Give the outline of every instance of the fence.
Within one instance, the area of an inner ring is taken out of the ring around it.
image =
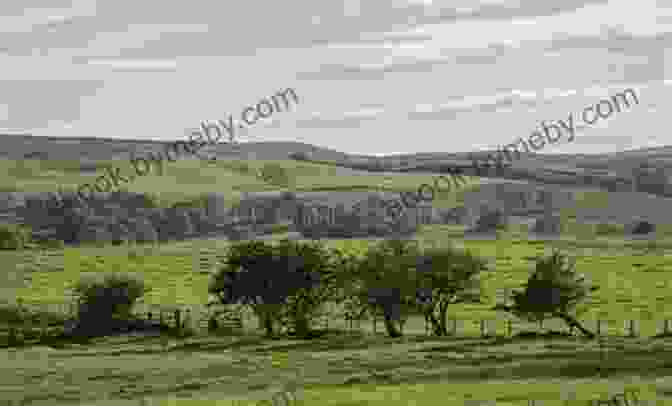
[[[261,328],[261,323],[256,327],[250,327],[250,322],[257,318],[250,313],[238,311],[225,307],[215,311],[208,310],[204,305],[166,307],[142,305],[136,306],[135,316],[142,319],[158,321],[163,325],[178,331],[189,330],[197,334],[207,331],[243,332]],[[448,335],[455,336],[461,333],[466,336],[477,334],[482,338],[498,336],[513,337],[515,332],[530,331],[529,327],[535,325],[510,318],[503,319],[504,325],[498,329],[495,323],[496,319],[480,319],[462,320],[452,317],[447,320]],[[313,320],[313,329],[335,329],[350,332],[385,334],[383,315],[378,313],[366,318],[354,319],[343,313],[338,314],[333,312],[320,315]],[[631,319],[624,322],[623,327],[618,334],[614,334],[614,328],[609,329],[608,320],[599,319],[582,323],[594,323],[593,332],[599,337],[619,335],[623,337],[640,338],[640,320]],[[418,335],[432,335],[432,326],[421,314],[413,314],[400,323],[400,332]],[[24,319],[23,331],[39,328],[39,335],[46,335],[49,324],[49,316],[44,312],[34,312],[34,317]],[[50,313],[60,313],[74,317],[76,313],[76,302],[56,304],[57,309],[52,309]],[[672,336],[672,319],[665,319],[661,321],[654,321],[658,326],[658,334]],[[17,333],[18,329],[14,326],[9,329],[10,336]],[[536,323],[538,327],[544,328],[544,322]],[[24,307],[29,314],[28,308]]]

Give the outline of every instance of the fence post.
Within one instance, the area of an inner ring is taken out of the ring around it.
[[[48,323],[47,316],[46,311],[47,313],[48,308],[42,312],[40,320],[40,336],[42,340],[46,339],[47,337],[47,331]]]
[[[179,332],[181,331],[181,327],[180,310],[178,309],[177,308],[174,312],[175,323],[176,331]]]
[[[452,320],[452,335],[457,335],[457,321],[456,317],[453,317]]]
[[[8,338],[8,345],[11,346],[16,346],[19,342],[18,337],[17,339],[16,329],[14,326],[10,326],[12,327],[9,327]]]
[[[664,321],[663,334],[667,335],[668,334],[670,333],[669,322],[670,321],[669,319],[665,319]]]
[[[486,320],[482,319],[480,322],[481,338],[483,338],[487,337],[487,331]]]
[[[636,327],[635,322],[635,320],[629,320],[628,327],[628,336],[631,337],[636,337],[638,336]]]
[[[192,323],[193,321],[190,308],[187,308],[185,312],[185,316],[184,318],[183,325],[182,325],[184,330],[187,331],[191,332],[192,328]]]
[[[512,321],[511,319],[507,319],[507,335],[508,337],[512,337]]]
[[[162,327],[164,325],[164,321],[162,309],[160,309],[158,310],[159,316],[159,322]]]
[[[597,321],[597,331],[596,335],[599,336],[601,335],[601,321],[599,318]]]

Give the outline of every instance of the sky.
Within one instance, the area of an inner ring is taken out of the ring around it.
[[[383,0],[189,1],[26,0],[0,3],[0,129],[1,133],[59,137],[96,137],[149,140],[179,140],[202,122],[240,116],[243,110],[291,87],[300,101],[235,133],[241,141],[300,141],[348,153],[377,155],[424,152],[461,152],[498,147],[529,136],[544,122],[565,119],[572,113],[578,122],[582,110],[627,89],[634,89],[640,103],[578,131],[571,142],[567,136],[539,151],[543,153],[595,153],[671,145],[670,125],[664,119],[672,98],[672,11],[671,0]]]

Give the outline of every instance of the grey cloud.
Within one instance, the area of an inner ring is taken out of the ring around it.
[[[296,125],[297,128],[359,128],[360,124],[369,121],[375,121],[377,117],[354,117],[332,118],[325,118],[315,117],[315,118],[303,120],[297,120]]]
[[[0,104],[5,103],[9,105],[9,120],[5,122],[0,122],[3,127],[10,128],[38,128],[46,126],[50,120],[71,122],[79,119],[81,97],[95,94],[97,90],[103,86],[103,81],[84,80],[5,80],[0,82]]]

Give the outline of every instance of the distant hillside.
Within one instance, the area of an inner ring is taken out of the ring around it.
[[[1,158],[10,159],[38,159],[88,161],[102,161],[124,159],[128,159],[131,153],[141,155],[147,151],[153,151],[162,149],[176,140],[166,142],[82,137],[72,138],[40,137],[28,135],[18,135],[0,134]],[[289,154],[296,151],[309,152],[319,159],[330,160],[342,160],[347,154],[298,142],[262,142],[260,143],[241,143],[237,149],[225,144],[205,147],[202,155],[210,157],[214,153],[218,158],[241,159],[279,160],[287,159]]]
[[[621,190],[631,183],[631,168],[642,164],[667,168],[672,167],[672,146],[602,154],[521,154],[520,159],[515,160],[505,172],[480,174],[481,176],[571,186],[591,186],[607,190]],[[469,175],[475,175],[468,152],[453,153],[447,152],[402,154],[379,157],[344,153],[300,142],[280,141],[276,142],[250,142],[235,145],[221,144],[204,148],[200,155],[207,157],[215,157],[219,160],[256,160],[267,161],[288,160],[291,153],[302,152],[308,155],[311,162],[343,167],[368,172],[406,172],[419,173],[424,172],[445,173],[449,167],[463,166]],[[67,160],[83,162],[118,160],[126,160],[133,153],[138,155],[165,148],[170,142],[113,139],[105,138],[63,138],[0,134],[3,158],[17,160],[29,159],[38,160]],[[478,160],[485,160],[488,153],[496,155],[495,151],[478,151],[472,153]]]

